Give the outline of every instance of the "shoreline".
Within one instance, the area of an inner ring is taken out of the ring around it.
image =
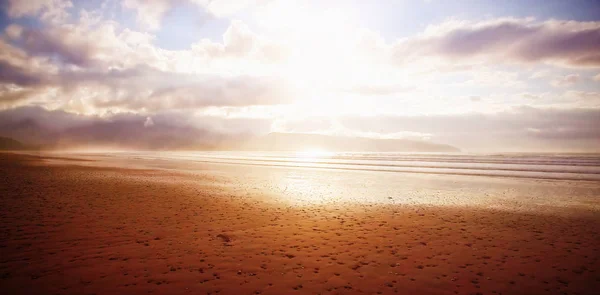
[[[132,160],[137,162],[162,161],[177,163],[193,163],[198,166],[207,165],[219,165],[284,168],[326,170],[357,171],[414,174],[441,175],[519,179],[571,181],[575,181],[596,183],[600,181],[600,170],[594,165],[581,165],[570,163],[566,167],[564,163],[558,166],[551,163],[540,163],[512,166],[513,162],[502,163],[486,162],[468,162],[469,165],[480,165],[471,167],[459,162],[458,166],[455,161],[438,161],[438,165],[430,164],[417,164],[409,165],[401,164],[410,160],[404,159],[395,159],[391,161],[376,162],[343,160],[336,162],[329,158],[303,158],[269,157],[265,158],[257,157],[240,158],[232,157],[219,157],[191,154],[194,158],[186,157],[180,157],[177,152],[164,155],[158,154],[158,156],[148,152],[142,152],[142,154],[129,156],[128,153],[115,153],[106,155],[79,153],[51,153],[32,155],[46,158],[67,159],[62,155],[68,155],[73,160],[80,159],[85,160],[91,158],[106,160]],[[439,163],[454,163],[454,166],[440,166]],[[554,169],[540,168],[538,166],[554,166]],[[495,167],[482,167],[486,164],[495,164]],[[580,168],[574,170],[571,165]],[[563,171],[559,169],[568,169]]]

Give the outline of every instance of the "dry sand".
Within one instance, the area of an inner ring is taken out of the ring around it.
[[[81,166],[75,161],[60,165],[50,165],[38,158],[0,153],[0,293],[6,294],[357,294],[597,294],[600,289],[600,216],[597,211],[565,214],[519,213],[470,207],[373,205],[332,205],[292,206],[283,202],[264,201],[267,196],[258,191],[242,194],[211,183],[224,180],[216,176],[151,169],[128,169]]]

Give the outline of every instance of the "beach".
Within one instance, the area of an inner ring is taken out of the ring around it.
[[[356,171],[294,167],[245,166],[234,163],[192,163],[186,161],[58,155],[33,155],[2,153],[0,157],[0,288],[4,294],[412,294],[595,294],[600,287],[600,182],[595,180],[522,178],[373,171]]]

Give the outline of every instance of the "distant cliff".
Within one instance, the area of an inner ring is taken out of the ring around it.
[[[334,136],[314,134],[290,133],[271,133],[265,136],[252,139],[244,143],[240,149],[247,150],[278,151],[300,151],[308,149],[321,149],[329,151],[370,152],[459,152],[460,150],[453,146],[423,141],[402,139],[384,139],[357,137]]]
[[[30,147],[18,141],[11,138],[5,137],[0,137],[0,150],[23,150],[30,149]]]

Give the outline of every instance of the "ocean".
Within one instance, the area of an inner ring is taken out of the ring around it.
[[[211,179],[207,184],[219,186],[235,195],[260,195],[265,201],[286,202],[293,205],[312,205],[326,203],[385,204],[463,206],[474,206],[507,210],[523,210],[540,212],[547,209],[555,212],[556,207],[569,208],[588,208],[595,212],[600,209],[600,154],[478,154],[384,153],[272,152],[188,152],[137,151],[133,152],[57,152],[47,156],[54,156],[73,158],[93,160],[74,164],[121,168],[161,169],[194,174],[199,183]]]
[[[105,154],[93,154],[99,156],[145,160],[163,160],[180,161],[188,163],[204,163],[255,166],[348,170],[383,172],[389,172],[463,175],[526,178],[600,181],[600,154],[461,154],[391,153],[358,153],[298,152],[117,152]]]

